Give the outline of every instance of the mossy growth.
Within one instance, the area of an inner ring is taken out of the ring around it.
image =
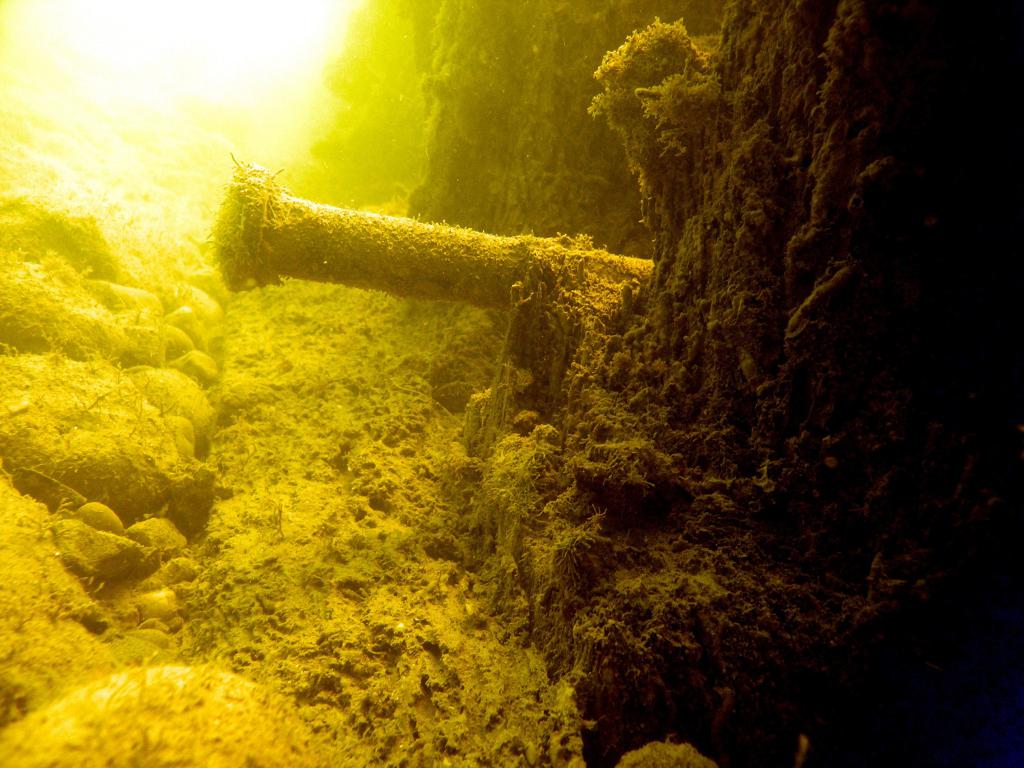
[[[227,187],[212,234],[222,275],[227,286],[234,290],[244,287],[252,280],[254,274],[262,274],[265,270],[259,261],[263,222],[270,202],[279,193],[274,175],[260,166],[236,163],[235,172]]]
[[[157,666],[118,673],[76,691],[5,730],[0,740],[0,755],[5,765],[25,768],[58,765],[76,768],[147,765],[155,768],[188,765],[228,766],[235,765],[314,768],[326,765],[322,744],[315,739],[285,700],[236,675],[206,667]]]
[[[173,379],[163,390],[149,385],[150,379],[136,369],[131,374],[102,361],[78,362],[55,356],[24,355],[4,356],[0,368],[0,387],[9,417],[0,422],[0,454],[10,471],[28,469],[67,486],[89,500],[104,502],[128,524],[166,509],[166,514],[189,536],[197,534],[204,526],[212,501],[213,475],[174,439],[186,421],[192,432],[209,429],[210,414],[190,405],[202,395],[187,380]]]
[[[565,594],[569,595],[587,591],[594,581],[600,567],[599,558],[602,553],[606,554],[611,541],[601,533],[606,513],[595,507],[589,507],[590,514],[579,524],[566,527],[555,535],[551,552],[551,569],[552,577]]]
[[[507,435],[496,444],[488,462],[475,503],[478,513],[478,524],[484,535],[484,549],[495,547],[508,551],[517,562],[522,557],[522,538],[525,529],[530,527],[559,481],[555,471],[559,461],[558,433],[548,425],[539,425],[527,436]]]
[[[66,259],[51,251],[45,251],[30,260],[19,251],[7,251],[0,241],[0,345],[17,352],[40,353],[59,352],[73,359],[84,360],[102,358],[128,365],[160,363],[163,352],[158,325],[159,313],[148,309],[109,309],[98,296],[94,286],[111,284],[86,280]]]
[[[112,250],[94,217],[80,216],[51,208],[37,200],[25,197],[0,197],[0,249],[23,252],[39,256],[49,253],[60,253],[81,274],[98,279],[117,280],[122,270],[118,258]]]
[[[11,484],[8,467],[0,466],[0,631],[0,730],[63,692],[66,686],[84,684],[97,674],[106,674],[114,670],[114,658],[96,635],[106,626],[103,612],[86,591],[82,583],[71,575],[54,555],[54,544],[49,531],[54,519],[43,505],[19,494]],[[0,764],[8,765],[5,756],[0,749]]]
[[[718,764],[700,754],[692,745],[687,743],[679,744],[667,742],[650,742],[641,748],[625,753],[618,764],[618,768],[718,768]]]
[[[632,34],[621,47],[606,54],[594,76],[603,87],[603,92],[594,97],[589,110],[591,115],[604,117],[623,140],[631,171],[639,177],[643,188],[648,191],[659,177],[669,176],[680,169],[679,157],[690,153],[717,118],[721,92],[717,74],[711,67],[713,52],[717,45],[716,37],[691,38],[682,20],[671,23],[656,20],[653,24]]]

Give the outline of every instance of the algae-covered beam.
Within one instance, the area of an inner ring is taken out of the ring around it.
[[[559,285],[579,295],[583,303],[603,307],[621,294],[623,284],[645,281],[651,270],[650,261],[613,255],[590,247],[583,239],[494,236],[467,229],[326,206],[296,198],[275,182],[273,175],[258,166],[239,164],[223,201],[213,235],[225,280],[232,290],[275,282],[284,277],[342,283],[405,296],[466,302],[485,307],[508,307],[514,287],[539,271],[557,276]]]

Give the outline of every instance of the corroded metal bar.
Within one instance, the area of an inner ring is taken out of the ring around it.
[[[320,205],[290,195],[266,169],[240,163],[227,190],[214,231],[217,254],[227,285],[234,290],[275,282],[284,277],[341,283],[380,290],[403,296],[466,302],[485,307],[508,307],[514,287],[538,271],[559,276],[558,284],[586,297],[584,303],[602,304],[621,295],[621,284],[647,280],[653,265],[647,260],[618,256],[593,248],[582,238],[501,237],[461,228]]]

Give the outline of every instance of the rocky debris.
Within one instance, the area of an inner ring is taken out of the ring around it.
[[[55,208],[40,200],[22,196],[0,198],[0,249],[28,254],[37,258],[50,254],[60,254],[72,268],[83,275],[105,280],[117,280],[121,272],[121,265],[93,217],[81,216]]]
[[[193,474],[181,476],[167,488],[167,498],[166,516],[186,537],[191,538],[202,532],[209,518],[214,499],[214,491],[215,477],[213,472],[201,465]]]
[[[142,666],[172,663],[177,659],[177,650],[174,642],[168,633],[157,628],[141,628],[130,630],[110,640],[109,647],[116,659],[124,666]]]
[[[200,289],[205,295],[215,300],[222,309],[230,299],[230,294],[224,283],[219,271],[207,265],[184,275],[185,282],[190,286]],[[186,291],[185,296],[188,304],[188,295]]]
[[[219,369],[215,360],[207,354],[198,350],[193,350],[168,363],[169,367],[180,371],[191,377],[204,386],[211,386],[219,377]]]
[[[160,632],[166,635],[170,635],[170,628],[166,623],[158,619],[146,619],[146,620],[139,622],[137,629],[141,631],[149,631],[151,630]]]
[[[158,563],[155,551],[124,537],[98,530],[79,520],[68,519],[57,522],[53,528],[53,537],[60,559],[72,573],[83,578],[107,582],[112,582],[133,578],[140,578],[156,570]]]
[[[213,473],[196,459],[208,453],[215,417],[206,396],[188,374],[160,367],[197,349],[190,334],[172,322],[188,325],[187,313],[199,322],[193,329],[205,351],[224,312],[205,290],[180,282],[184,250],[148,242],[139,246],[104,208],[102,225],[111,239],[108,244],[96,219],[71,216],[27,198],[6,199],[0,192],[0,729],[74,687],[112,671],[115,665],[167,663],[177,658],[177,641],[169,635],[183,627],[176,593],[166,587],[195,579],[196,563],[179,555],[187,544],[181,529],[193,535],[204,529],[213,499]],[[0,745],[0,765],[28,756],[26,749]],[[213,360],[201,359],[188,372],[201,378]],[[3,175],[0,186],[17,177],[19,186],[31,176],[13,173]],[[164,560],[170,560],[159,583],[150,581]],[[185,306],[168,324],[166,312]],[[146,752],[131,764],[151,763]],[[40,748],[41,762],[56,752]],[[91,740],[82,751],[93,760]],[[204,282],[216,291],[217,276]]]
[[[207,351],[207,340],[206,333],[203,323],[197,313],[190,306],[181,306],[164,317],[164,324],[179,329],[189,337],[196,349],[203,351]]]
[[[137,522],[123,532],[126,537],[144,546],[149,547],[159,552],[161,560],[166,560],[179,556],[187,543],[185,536],[181,534],[171,521],[164,518],[151,518]]]
[[[223,320],[224,312],[219,302],[203,289],[194,285],[185,284],[179,288],[178,294],[183,303],[179,309],[189,309],[198,321],[201,327],[207,332]]]
[[[184,331],[180,328],[172,325],[164,325],[161,329],[166,359],[171,360],[175,359],[195,349],[195,345],[191,337]]]
[[[0,254],[0,342],[20,352],[31,353],[61,352],[74,359],[85,360],[97,357],[130,365],[159,363],[162,357],[162,346],[157,327],[157,318],[127,310],[116,312],[103,305],[84,283],[82,277],[63,261],[55,257],[39,262],[21,260],[7,254]]]
[[[170,586],[181,583],[193,581],[197,577],[199,572],[198,565],[195,561],[187,557],[176,557],[164,564],[156,576],[161,579],[165,585]]]
[[[196,452],[200,456],[205,456],[215,429],[215,412],[202,389],[191,378],[179,371],[173,369],[138,366],[127,372],[148,402],[157,408],[166,416],[179,416],[188,419],[194,427]]]
[[[718,764],[710,759],[703,756],[689,743],[677,744],[662,742],[651,742],[641,748],[625,753],[617,764],[617,768],[718,768]]]
[[[326,764],[320,757],[320,746],[282,698],[278,698],[238,676],[213,669],[178,666],[158,666],[124,671],[79,689],[0,732],[0,756],[6,768],[41,768],[54,765],[54,755],[74,756],[73,762],[61,763],[79,768],[124,768],[139,765],[239,766],[259,764],[263,768],[324,768]],[[134,637],[156,647],[148,634]]]
[[[199,574],[198,564],[191,557],[179,556],[170,559],[163,563],[157,572],[137,585],[140,590],[147,591],[153,591],[165,587],[172,587],[178,585],[187,584],[195,580]]]
[[[98,530],[121,536],[125,534],[125,528],[119,516],[108,506],[100,502],[90,502],[81,506],[72,513],[71,517],[85,523]]]
[[[20,468],[14,470],[11,476],[14,487],[21,493],[31,497],[45,504],[52,513],[64,508],[77,508],[87,503],[86,497],[59,481],[33,469]]]
[[[164,313],[163,304],[157,296],[146,290],[117,283],[103,280],[86,280],[83,285],[105,306],[113,312],[131,312],[138,318],[145,316],[152,318],[160,318]]]
[[[67,685],[77,685],[114,670],[114,660],[109,650],[96,636],[107,629],[107,621],[80,581],[68,572],[54,553],[54,545],[46,530],[52,516],[43,505],[17,492],[0,470],[0,648],[0,728],[50,700]],[[0,764],[7,764],[0,752]]]
[[[179,608],[176,593],[170,588],[166,587],[136,596],[134,604],[138,612],[140,622],[154,619],[168,624],[178,617]]]
[[[37,488],[41,499],[52,506],[63,492],[47,478],[72,488],[79,496],[108,505],[127,525],[160,512],[165,506],[178,528],[190,536],[202,528],[212,503],[213,475],[198,462],[179,452],[181,425],[168,422],[163,415],[170,410],[191,420],[208,436],[213,413],[199,389],[176,371],[151,375],[129,374],[103,361],[77,362],[54,356],[17,355],[0,358],[0,392],[20,407],[15,415],[0,422],[0,457],[11,470],[18,471],[27,489]]]
[[[187,418],[181,416],[167,415],[165,419],[171,429],[175,445],[179,454],[183,459],[190,460],[196,458],[196,438],[194,426]]]

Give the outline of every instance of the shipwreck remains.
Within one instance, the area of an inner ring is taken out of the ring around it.
[[[484,307],[507,308],[520,296],[520,287],[541,275],[557,278],[563,292],[592,311],[614,311],[626,284],[644,282],[653,268],[649,260],[614,255],[594,247],[588,238],[518,236],[514,237],[495,236],[468,229],[316,204],[290,195],[267,170],[255,165],[238,164],[215,224],[214,241],[225,280],[233,290],[276,282],[283,276],[375,289],[406,297],[461,301]]]
[[[557,421],[554,413],[565,400],[566,373],[587,332],[618,333],[624,317],[632,312],[653,271],[653,261],[615,255],[595,247],[588,237],[495,236],[473,230],[321,205],[291,196],[267,170],[255,165],[238,164],[218,216],[213,237],[220,266],[228,287],[234,290],[277,282],[284,277],[339,283],[384,291],[398,296],[469,303],[485,308],[509,310],[508,329],[492,387],[474,395],[466,407],[464,439],[471,454],[487,455],[494,441],[513,422]]]

